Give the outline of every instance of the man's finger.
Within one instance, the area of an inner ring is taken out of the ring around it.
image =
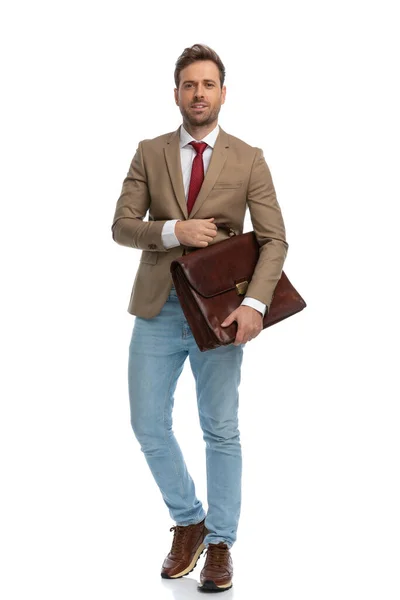
[[[231,324],[235,319],[235,314],[233,311],[221,324],[221,326],[227,326]]]
[[[243,329],[239,328],[238,329],[235,340],[235,344],[240,344],[244,343],[244,334]]]

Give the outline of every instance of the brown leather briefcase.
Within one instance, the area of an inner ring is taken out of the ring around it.
[[[235,321],[227,327],[221,327],[221,324],[229,314],[241,304],[252,276],[259,257],[259,246],[254,231],[238,235],[227,224],[217,224],[217,227],[228,229],[233,237],[189,253],[172,261],[170,269],[177,295],[183,311],[199,349],[204,351],[233,343],[237,332],[237,325]],[[263,329],[275,324],[297,313],[306,307],[306,303],[290,282],[283,270],[274,292],[272,302],[263,319]]]

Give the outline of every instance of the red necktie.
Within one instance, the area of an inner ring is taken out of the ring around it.
[[[202,156],[208,144],[204,142],[195,142],[193,141],[189,143],[193,146],[197,153],[193,161],[192,166],[191,177],[189,186],[187,206],[188,208],[188,214],[190,214],[204,179],[204,171],[203,158]]]

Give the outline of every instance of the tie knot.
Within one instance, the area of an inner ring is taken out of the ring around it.
[[[203,142],[195,142],[193,141],[189,143],[194,147],[194,148],[196,151],[196,153],[202,155],[208,145],[207,143]]]

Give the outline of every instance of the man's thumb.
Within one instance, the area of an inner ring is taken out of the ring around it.
[[[233,319],[232,320],[231,316],[228,316],[221,324],[221,326],[225,327],[230,325],[232,323]]]

